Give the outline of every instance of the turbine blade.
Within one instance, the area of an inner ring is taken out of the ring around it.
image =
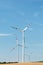
[[[29,25],[25,27],[22,31],[26,31],[29,27],[30,29],[31,24],[29,24]]]
[[[17,45],[14,49],[13,47],[10,52],[11,52],[16,49]]]
[[[17,45],[22,47],[22,45],[19,44]]]
[[[19,29],[17,27],[9,26],[13,29]]]
[[[9,26],[13,29],[15,29],[20,31],[21,32],[23,31],[18,28],[19,27]]]
[[[23,31],[27,30],[28,28],[29,27],[25,27]]]

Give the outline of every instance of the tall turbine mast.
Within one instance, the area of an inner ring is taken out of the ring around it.
[[[22,32],[22,62],[26,61],[25,60],[25,35],[24,34],[27,29],[32,25],[30,23],[29,25],[24,28],[25,29],[20,30],[19,28],[11,26],[11,28],[18,30],[21,32]]]
[[[18,38],[16,37],[17,49],[17,62],[19,62],[19,51],[18,42]]]
[[[16,47],[12,48],[11,51],[12,51],[16,49],[17,49],[17,57],[16,55],[17,59],[17,62],[19,62],[19,49],[18,45],[19,47],[17,35],[16,37]]]
[[[22,50],[22,62],[25,62],[25,32],[29,27],[31,25],[27,26],[22,30],[22,47],[23,45]]]
[[[30,54],[31,56],[32,52],[24,54],[27,55],[29,60],[29,63],[31,59],[30,58]]]

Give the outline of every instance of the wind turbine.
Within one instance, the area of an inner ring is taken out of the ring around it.
[[[27,29],[32,25],[30,24],[23,29],[22,30],[16,27],[11,26],[11,28],[18,30],[21,32],[22,32],[22,62],[26,61],[25,60],[25,35],[24,34]]]
[[[17,59],[17,62],[19,62],[19,47],[21,47],[23,46],[18,43],[19,42],[17,36],[16,37],[16,47],[12,48],[10,52],[11,52],[16,49],[17,49],[17,57],[16,55]],[[25,46],[25,48],[26,48],[26,47]]]
[[[33,52],[26,54],[24,54],[28,56],[29,60],[30,63],[30,56],[32,53]]]
[[[16,47],[12,48],[10,52],[11,52],[16,49],[17,49],[17,57],[16,55],[17,59],[17,62],[19,62],[19,47],[17,47],[21,45],[18,44],[18,39],[16,35]]]

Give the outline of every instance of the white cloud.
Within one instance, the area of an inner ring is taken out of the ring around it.
[[[43,26],[43,24],[39,24],[39,26]]]
[[[35,17],[39,16],[39,13],[34,13],[33,17],[34,16]]]
[[[20,11],[17,11],[17,13],[23,16],[24,16],[24,12]]]
[[[31,0],[37,2],[43,1],[43,0]]]
[[[43,8],[43,5],[41,5],[40,8]]]
[[[22,12],[19,13],[23,16],[24,16],[24,13]]]
[[[8,3],[8,4],[5,2],[0,2],[0,8],[3,9],[3,8],[6,9],[14,9],[16,8],[12,5]]]
[[[7,36],[11,36],[13,34],[0,34],[0,37]]]
[[[3,23],[7,22],[6,21],[6,19],[4,18],[0,18],[0,22]]]
[[[34,23],[34,25],[41,26],[43,26],[43,23]]]

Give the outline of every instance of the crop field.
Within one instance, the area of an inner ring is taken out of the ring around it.
[[[1,65],[43,65],[43,63],[41,62],[36,62],[32,63],[17,63],[5,64],[0,64]]]

